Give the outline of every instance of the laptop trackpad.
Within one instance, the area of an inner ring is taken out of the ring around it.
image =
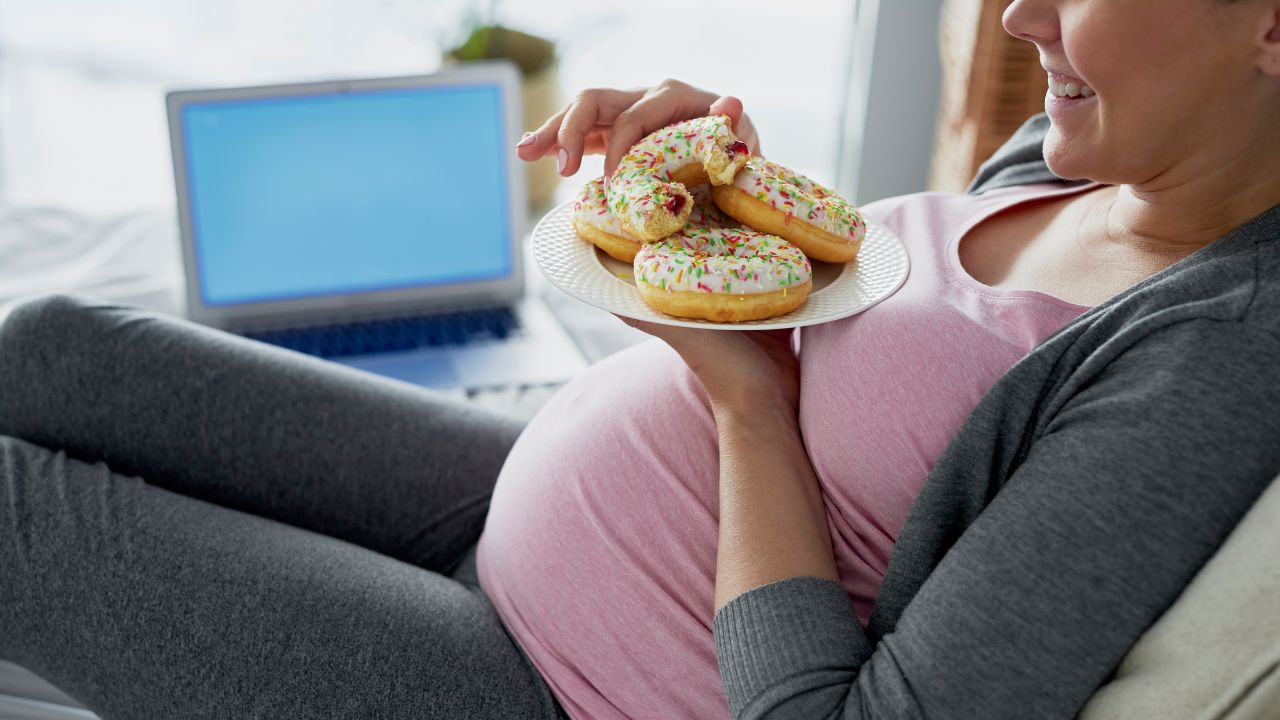
[[[433,387],[450,387],[457,384],[457,378],[452,368],[452,363],[445,353],[416,353],[410,352],[358,357],[337,358],[333,360],[348,366],[422,386]]]

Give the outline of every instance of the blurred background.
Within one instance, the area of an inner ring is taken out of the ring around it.
[[[555,0],[534,3],[453,0],[0,0],[0,318],[19,298],[40,292],[78,290],[181,315],[184,309],[173,174],[163,95],[169,90],[430,73],[459,57],[510,56],[523,64],[527,124],[534,127],[582,88],[650,86],[669,76],[744,98],[773,155],[830,182],[835,182],[856,2],[810,0],[787,7],[761,0],[726,5],[662,0],[643,3]],[[569,198],[581,183],[600,173],[601,159],[592,158],[575,179],[559,182],[550,158],[530,170],[532,221],[552,202]],[[607,340],[601,353],[618,346]]]
[[[7,205],[50,205],[89,212],[116,212],[169,207],[174,203],[163,95],[167,89],[246,85],[339,78],[420,74],[438,69],[447,54],[464,46],[476,26],[497,24],[546,40],[548,65],[534,41],[514,50],[542,90],[532,103],[552,111],[582,88],[648,86],[668,77],[743,97],[774,154],[818,176],[834,179],[853,3],[832,0],[807,0],[788,5],[763,1],[726,4],[661,1],[640,3],[545,0],[536,3],[403,0],[0,0],[0,190]]]
[[[924,190],[962,191],[980,163],[1043,104],[1044,80],[1033,46],[1007,37],[999,23],[1008,0],[755,0],[696,4],[671,0],[544,0],[525,2],[446,0],[0,0],[0,318],[24,296],[55,291],[77,291],[181,315],[185,296],[164,96],[168,90],[423,74],[449,63],[504,56],[521,66],[527,127],[534,127],[584,88],[649,86],[669,77],[742,98],[769,156],[838,189],[858,204]],[[552,288],[530,269],[529,292],[543,298],[590,362],[639,340],[638,332]],[[93,718],[70,698],[13,664],[0,660],[0,718]],[[575,178],[559,181],[551,159],[529,169],[531,222],[601,172],[601,159],[591,158]],[[467,399],[519,417],[532,414],[554,388],[515,388],[465,393]]]
[[[717,3],[544,0],[529,2],[435,0],[0,0],[0,306],[28,292],[81,288],[106,290],[167,311],[180,312],[174,214],[174,187],[163,99],[166,90],[428,73],[457,56],[514,55],[525,71],[527,124],[534,125],[583,88],[646,86],[671,77],[743,99],[761,134],[766,154],[835,187],[859,203],[924,189],[961,190],[976,164],[1041,104],[1043,75],[1017,70],[1035,66],[1030,44],[1009,41],[999,26],[1001,0],[811,0]],[[530,171],[535,215],[549,202],[569,198],[581,182],[600,172],[595,158],[572,180],[557,184],[549,159]]]

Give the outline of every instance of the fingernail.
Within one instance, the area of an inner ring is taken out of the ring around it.
[[[536,140],[536,134],[532,132],[525,132],[522,138],[517,145],[517,147],[522,147],[528,145],[532,143]]]
[[[557,172],[563,174],[563,173],[568,163],[568,154],[566,149],[561,148],[557,155]]]

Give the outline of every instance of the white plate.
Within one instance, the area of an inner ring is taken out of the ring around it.
[[[907,277],[910,264],[905,248],[893,233],[882,225],[867,220],[867,232],[856,259],[844,265],[812,261],[814,289],[801,307],[787,314],[764,320],[723,323],[673,317],[649,307],[643,300],[636,287],[631,265],[616,260],[577,235],[572,226],[573,204],[572,200],[555,208],[539,221],[532,234],[532,253],[535,264],[550,282],[568,294],[586,303],[618,315],[662,324],[710,329],[779,329],[821,324],[857,314],[889,296],[898,289]]]

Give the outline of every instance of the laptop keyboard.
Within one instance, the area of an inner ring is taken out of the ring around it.
[[[458,346],[481,340],[503,339],[519,331],[519,323],[511,308],[480,309],[422,316],[400,317],[311,327],[244,333],[246,337],[323,358],[349,356],[441,346]]]

